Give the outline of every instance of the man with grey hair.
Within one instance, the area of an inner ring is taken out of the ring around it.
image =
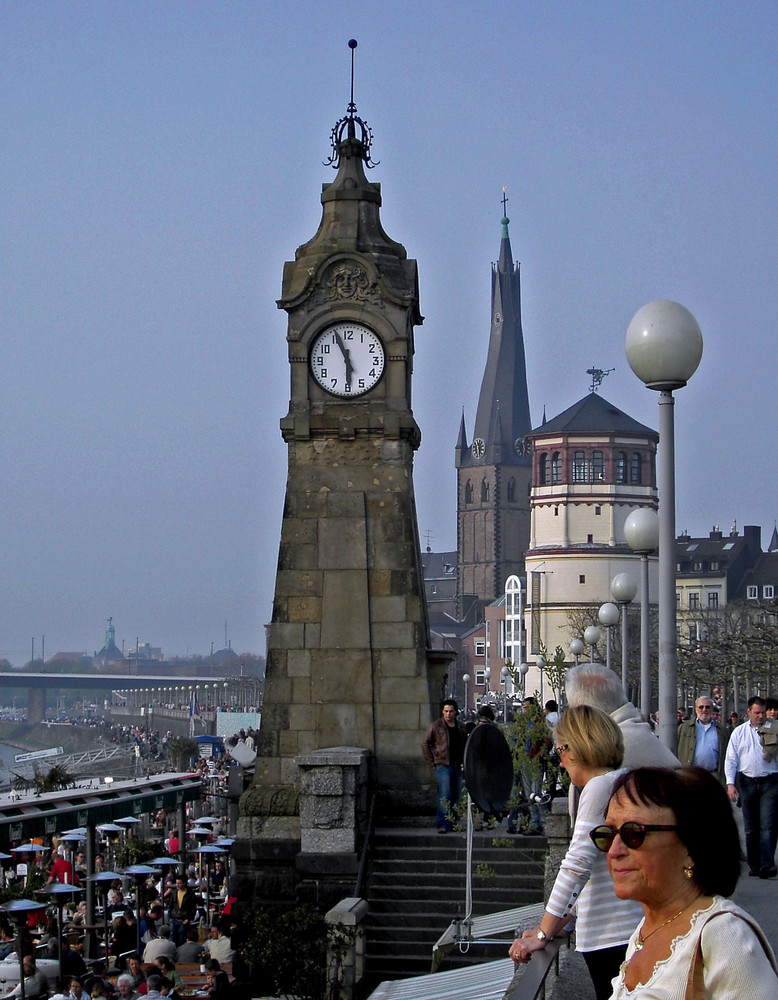
[[[697,766],[702,767],[717,776],[723,785],[725,781],[725,759],[729,733],[722,724],[713,718],[714,705],[712,699],[706,695],[700,695],[695,702],[695,717],[681,722],[678,728],[678,756],[684,766]]]
[[[571,668],[566,673],[565,688],[568,706],[572,708],[584,705],[597,708],[609,715],[621,730],[624,742],[623,768],[651,767],[680,767],[680,760],[660,742],[640,713],[628,699],[621,681],[617,674],[604,664],[588,662]]]
[[[161,988],[162,982],[162,976],[152,974],[147,977],[147,992],[146,996],[151,1000],[162,1000]]]

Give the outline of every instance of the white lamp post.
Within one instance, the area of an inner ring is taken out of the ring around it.
[[[520,681],[520,688],[522,699],[524,698],[526,690],[526,678],[529,668],[528,664],[526,662],[522,662],[519,667]]]
[[[545,656],[541,653],[536,658],[536,666],[538,670],[540,681],[540,693],[541,703],[542,705],[544,694],[544,671],[546,664]]]
[[[617,606],[611,602],[607,602],[600,607],[598,614],[598,618],[601,624],[605,627],[606,633],[606,664],[609,669],[612,668],[611,659],[611,628],[618,623],[619,617],[619,612]]]
[[[503,707],[503,720],[506,724],[508,720],[507,718],[508,712],[507,708],[508,702],[508,684],[510,673],[506,665],[501,668],[501,678],[503,685],[503,694],[504,698]]]
[[[470,679],[469,673],[463,673],[464,695],[464,710],[466,714],[469,710],[468,697],[468,686]]]
[[[569,648],[575,659],[575,665],[578,666],[580,656],[584,651],[584,643],[580,638],[576,638],[571,641]]]
[[[611,580],[611,594],[622,610],[622,682],[626,693],[628,693],[628,606],[637,594],[638,586],[636,581],[629,573],[619,573]]]
[[[590,625],[585,629],[583,638],[585,643],[590,646],[590,662],[594,662],[594,649],[601,636],[601,631],[596,625]]]
[[[659,542],[659,519],[655,509],[643,507],[632,511],[626,519],[624,529],[625,537],[630,548],[641,556],[641,613],[640,666],[641,712],[647,721],[651,711],[650,641],[649,628],[649,569],[648,556],[657,549]]]
[[[627,360],[634,373],[650,388],[659,392],[659,490],[662,500],[659,521],[659,728],[661,742],[674,752],[677,746],[677,649],[675,583],[675,500],[674,391],[686,385],[700,363],[704,346],[701,331],[693,315],[681,304],[659,299],[644,306],[632,318],[627,330],[625,344]]]
[[[486,666],[484,670],[484,697],[488,694],[490,690],[490,686],[491,670],[489,666]]]

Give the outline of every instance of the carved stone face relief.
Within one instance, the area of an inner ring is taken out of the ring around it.
[[[312,305],[318,305],[327,302],[348,300],[359,302],[368,302],[374,305],[383,306],[382,297],[375,284],[371,283],[366,270],[354,261],[340,260],[327,268],[323,275],[318,289],[312,298]]]

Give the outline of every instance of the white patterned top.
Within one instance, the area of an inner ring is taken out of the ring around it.
[[[745,913],[728,899],[715,895],[710,905],[694,914],[689,932],[672,940],[670,957],[657,963],[647,983],[637,985],[634,990],[627,989],[624,979],[626,965],[635,951],[635,940],[643,921],[630,938],[625,959],[619,974],[613,981],[612,1000],[684,1000],[691,965],[701,933],[704,987],[707,1000],[778,1000],[778,980],[771,961],[774,957],[765,947],[747,922],[738,915]]]

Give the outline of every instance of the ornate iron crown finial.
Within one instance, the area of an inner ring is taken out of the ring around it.
[[[371,147],[373,139],[372,129],[357,113],[357,109],[354,99],[354,52],[358,44],[357,39],[350,39],[348,43],[351,53],[351,86],[350,101],[348,105],[346,115],[337,121],[331,132],[331,155],[324,163],[337,169],[340,161],[339,146],[344,140],[357,139],[363,148],[362,157],[368,169],[375,166],[380,162],[371,160]],[[357,137],[357,126],[360,130]]]

